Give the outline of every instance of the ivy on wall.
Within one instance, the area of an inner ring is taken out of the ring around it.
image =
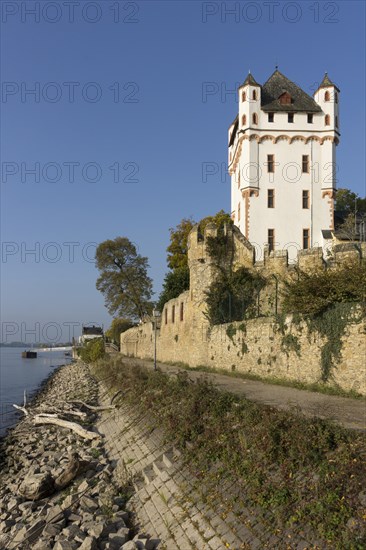
[[[307,323],[309,332],[319,334],[323,340],[323,344],[321,348],[321,378],[323,382],[328,382],[332,375],[332,371],[341,360],[342,338],[345,333],[347,325],[352,322],[360,322],[365,318],[366,308],[366,263],[359,261],[349,261],[334,269],[318,269],[309,274],[298,270],[296,275],[292,280],[285,282],[284,312],[292,313],[297,316],[292,320],[299,322],[299,313],[303,315]]]
[[[230,323],[234,321],[238,321],[255,316],[257,297],[260,290],[265,284],[265,280],[257,273],[250,271],[246,267],[241,267],[233,272],[234,243],[232,235],[226,235],[220,231],[216,237],[211,236],[207,237],[207,251],[218,271],[218,276],[211,284],[209,288],[206,292],[206,300],[207,308],[205,313],[211,325]]]

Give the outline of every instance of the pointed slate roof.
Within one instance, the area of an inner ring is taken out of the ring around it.
[[[316,103],[314,99],[305,92],[298,86],[284,75],[277,69],[275,71],[262,87],[261,96],[261,107],[264,112],[306,112],[310,113],[321,112],[320,106]],[[290,104],[281,104],[279,98],[284,92],[288,92],[292,100]]]
[[[249,72],[245,80],[241,86],[242,87],[246,85],[250,85],[255,86],[261,87],[260,86],[256,81],[250,71]]]
[[[322,81],[319,86],[318,89],[326,87],[334,87],[339,93],[339,90],[337,86],[329,79],[328,74],[326,71]]]

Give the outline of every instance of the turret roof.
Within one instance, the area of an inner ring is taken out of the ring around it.
[[[245,80],[241,86],[242,87],[246,85],[250,85],[255,86],[261,87],[260,86],[256,81],[250,71],[249,72]]]
[[[326,71],[322,81],[319,86],[318,89],[326,87],[333,87],[338,91],[339,91],[338,87],[332,82],[328,76],[328,74]]]

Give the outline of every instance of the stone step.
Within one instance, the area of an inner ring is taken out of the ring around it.
[[[135,492],[137,492],[141,489],[145,487],[145,484],[143,480],[141,479],[137,479],[133,481],[133,485]]]
[[[156,474],[153,468],[151,467],[147,467],[142,470],[142,474],[146,485],[148,485],[155,479],[156,475]]]
[[[160,475],[162,472],[166,470],[167,466],[163,460],[157,460],[153,462],[153,469],[156,475]]]
[[[172,451],[174,455],[176,458],[180,458],[182,455],[181,451],[176,447],[174,446],[172,449]]]
[[[174,462],[174,456],[172,452],[173,451],[169,451],[165,453],[163,453],[162,458],[163,461],[167,468],[171,468],[173,466]]]

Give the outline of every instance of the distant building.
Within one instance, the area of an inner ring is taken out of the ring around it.
[[[268,246],[269,252],[286,249],[290,260],[296,260],[298,250],[326,246],[323,231],[334,231],[334,203],[336,184],[336,147],[339,142],[339,89],[331,81],[326,73],[313,98],[276,69],[264,85],[260,85],[250,73],[238,90],[239,98],[239,112],[229,129],[229,172],[231,176],[231,213],[234,223],[255,247],[258,260],[262,259],[264,247]]]
[[[82,344],[89,340],[91,340],[97,338],[104,338],[104,335],[103,328],[99,326],[93,325],[91,326],[83,326],[82,329],[82,333],[80,337],[79,338],[79,343]]]

